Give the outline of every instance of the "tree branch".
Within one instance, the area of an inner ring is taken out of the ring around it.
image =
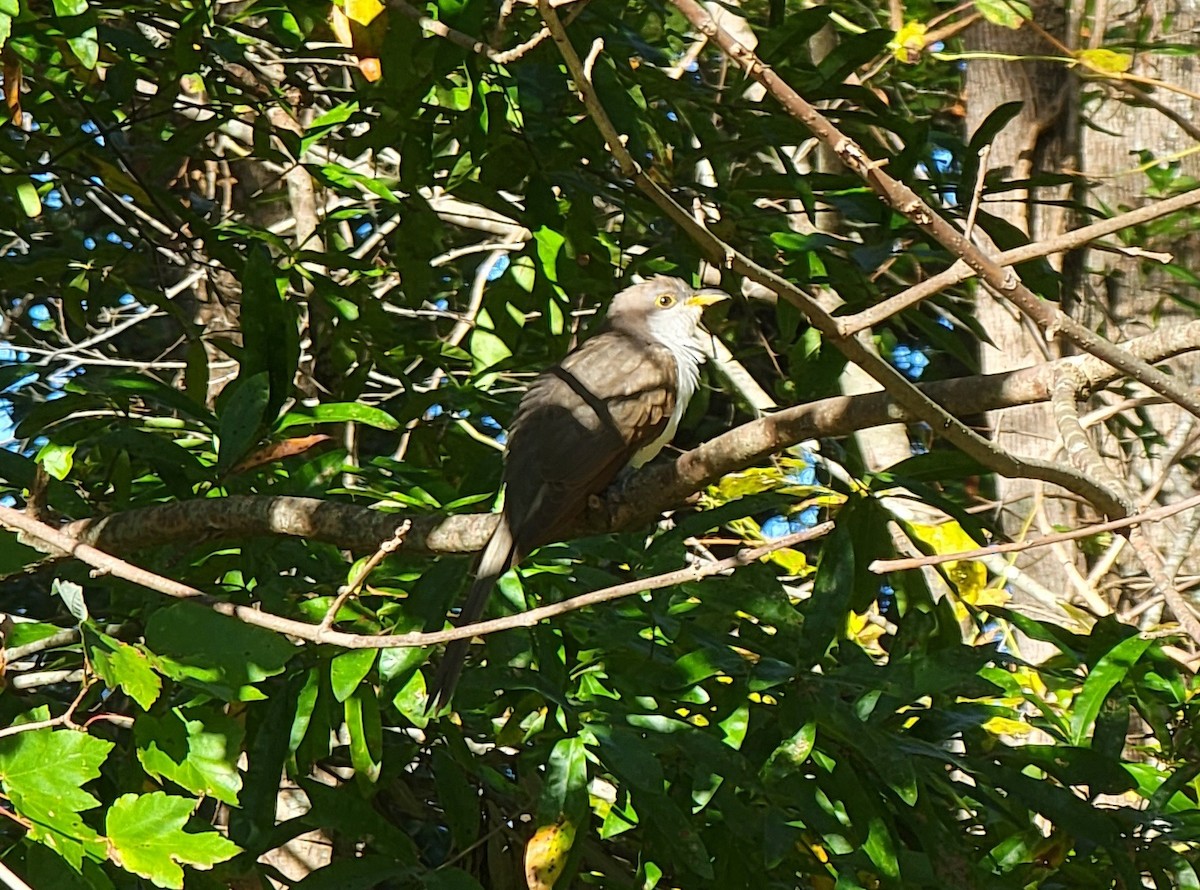
[[[716,43],[724,53],[770,93],[784,109],[829,147],[849,169],[861,177],[891,208],[899,212],[953,254],[963,259],[988,287],[1018,307],[1048,335],[1061,335],[1083,350],[1107,362],[1200,418],[1200,396],[1183,382],[1123,352],[1112,343],[1063,313],[1058,307],[1037,297],[1011,269],[1006,269],[978,248],[907,186],[886,173],[880,163],[869,157],[861,147],[837,128],[744,45],[718,26],[709,12],[695,0],[671,0],[696,29]],[[969,446],[968,453],[978,450],[977,446]]]
[[[465,554],[477,551],[486,543],[498,518],[492,514],[412,516],[372,509],[358,504],[297,497],[230,496],[169,503],[69,523],[60,530],[73,539],[112,552],[129,553],[140,548],[200,540],[213,535],[240,537],[280,535],[311,539],[362,552],[374,552],[407,519],[412,521],[401,551],[431,554]],[[780,451],[809,439],[844,436],[866,428],[917,419],[885,391],[857,395],[832,397],[778,411],[735,428],[670,461],[655,462],[608,491],[605,501],[569,532],[568,537],[609,533],[642,526],[727,474],[752,466]],[[1076,356],[1013,372],[952,379],[922,384],[919,390],[949,411],[967,414],[1047,401],[1057,368],[1072,363],[1092,392],[1121,376],[1100,359]],[[1157,362],[1200,347],[1199,321],[1164,329],[1122,344],[1130,353]]]
[[[334,630],[322,624],[313,624],[286,618],[210,596],[198,589],[142,568],[75,539],[52,527],[9,507],[0,506],[0,524],[21,532],[30,546],[67,553],[103,572],[174,598],[193,601],[248,624],[314,643],[335,645],[346,649],[419,648],[489,634],[517,627],[531,627],[546,619],[601,603],[637,594],[695,581],[752,563],[776,551],[821,537],[834,529],[830,522],[741,551],[732,557],[578,595],[562,601],[512,615],[440,631],[384,635],[352,634]]]

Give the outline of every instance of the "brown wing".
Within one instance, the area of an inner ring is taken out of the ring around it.
[[[554,540],[583,510],[589,497],[603,490],[639,448],[652,441],[664,431],[675,405],[676,369],[674,358],[666,348],[610,329],[590,339],[557,366],[537,377],[521,402],[511,425],[505,473],[507,488],[505,508],[512,529],[518,560],[536,547]]]

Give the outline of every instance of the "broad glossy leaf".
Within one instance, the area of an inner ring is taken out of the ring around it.
[[[118,798],[109,810],[106,820],[106,831],[115,855],[124,868],[150,880],[158,887],[182,890],[184,883],[183,865],[199,869],[209,869],[215,864],[230,859],[240,851],[237,846],[215,831],[191,832],[183,830],[194,808],[194,801],[159,792],[143,795],[127,794]]]

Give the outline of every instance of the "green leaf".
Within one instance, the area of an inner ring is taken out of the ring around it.
[[[42,204],[35,184],[29,180],[22,180],[17,183],[15,187],[18,200],[26,217],[31,219],[39,217],[42,212]]]
[[[114,745],[80,731],[41,729],[21,733],[0,739],[0,781],[16,812],[31,822],[30,836],[52,848],[78,868],[85,855],[97,859],[104,859],[104,847],[96,832],[81,820],[79,814],[98,805],[99,801],[81,787],[100,776],[100,768]]]
[[[50,476],[61,481],[65,479],[70,472],[73,464],[73,457],[76,449],[75,445],[61,445],[49,441],[39,452],[36,459]]]
[[[1088,733],[1100,712],[1106,698],[1113,688],[1124,679],[1153,641],[1148,638],[1136,635],[1129,637],[1116,645],[1103,656],[1090,671],[1081,691],[1074,701],[1074,711],[1071,718],[1071,744],[1082,746],[1086,744]]]
[[[350,753],[356,779],[366,784],[373,784],[378,780],[382,767],[383,741],[379,703],[373,687],[364,684],[357,687],[344,704],[346,726],[350,736]]]
[[[764,781],[776,781],[803,768],[813,749],[816,736],[816,723],[810,720],[773,751],[764,766]]]
[[[82,587],[75,582],[55,578],[52,584],[52,594],[60,597],[70,613],[80,622],[88,621],[89,614]]]
[[[536,282],[536,269],[533,258],[523,255],[515,258],[511,261],[509,272],[519,287],[527,292],[532,292]]]
[[[243,274],[243,287],[241,307],[241,324],[243,335],[243,348],[238,381],[253,379],[265,371],[269,396],[264,413],[273,421],[285,400],[291,396],[293,383],[299,359],[299,335],[295,304],[285,298],[288,277],[278,271],[278,263],[260,246],[248,251]]]
[[[894,840],[890,831],[884,820],[877,816],[869,818],[867,839],[863,846],[864,851],[875,865],[884,875],[893,880],[899,877],[899,868]]]
[[[382,410],[357,403],[350,402],[325,404],[313,406],[299,406],[283,415],[275,427],[278,432],[295,426],[329,423],[358,422],[381,430],[390,431],[400,428],[400,423],[393,416]]]
[[[91,663],[97,674],[110,689],[120,688],[138,703],[143,710],[148,710],[161,694],[162,680],[151,666],[150,659],[138,648],[90,628],[85,628],[85,638],[88,642]]]
[[[444,809],[446,822],[450,829],[456,849],[465,850],[477,839],[479,827],[480,807],[479,798],[475,788],[468,780],[462,768],[442,746],[434,750],[432,760],[434,776],[439,799]]]
[[[845,621],[856,575],[856,558],[853,545],[852,523],[848,514],[852,508],[848,506],[841,511],[835,528],[823,546],[818,569],[815,576],[811,604],[802,629],[806,657],[815,662],[820,659],[837,637]]]
[[[1011,29],[1016,29],[1021,27],[1024,21],[1033,18],[1029,4],[1023,0],[974,0],[975,9],[989,22]]]
[[[261,437],[271,397],[271,386],[267,372],[263,371],[247,377],[240,376],[230,387],[230,396],[221,414],[218,428],[219,448],[216,470],[219,476],[232,468]]]
[[[558,740],[551,752],[539,804],[539,825],[550,825],[565,815],[574,823],[586,808],[587,768],[586,750],[582,739],[577,737]]]
[[[225,698],[261,697],[246,687],[282,672],[286,663],[299,650],[284,638],[264,629],[251,626],[191,603],[179,603],[153,613],[147,625],[145,637],[148,649],[158,657],[158,669],[177,679],[194,681]]]
[[[191,833],[183,830],[195,805],[194,801],[157,792],[144,795],[126,794],[117,799],[107,813],[106,830],[116,858],[124,868],[152,881],[158,887],[183,890],[184,874],[180,864],[199,869],[207,869],[236,855],[241,850],[238,846],[214,831]]]
[[[478,327],[472,332],[470,343],[470,352],[474,359],[474,365],[473,370],[477,372],[492,366],[510,357],[512,352],[502,339],[492,332]]]
[[[84,30],[82,34],[68,38],[68,44],[81,65],[88,70],[92,70],[96,67],[99,56],[99,46],[97,29],[93,26]]]
[[[386,850],[392,860],[414,865],[418,862],[418,852],[411,838],[402,830],[380,816],[368,799],[363,796],[359,789],[348,783],[334,788],[312,779],[300,779],[299,783],[313,808],[303,817],[305,824],[327,831],[332,830],[350,839],[375,840],[379,848]]]
[[[1100,47],[1082,50],[1075,55],[1078,61],[1089,68],[1102,74],[1120,74],[1129,70],[1133,61],[1133,56],[1127,53],[1118,52],[1105,48]]]
[[[87,9],[87,0],[53,0],[53,5],[56,16],[67,17],[83,14]]]
[[[172,781],[196,795],[210,796],[229,804],[237,806],[242,782],[237,766],[238,759],[241,754],[244,731],[240,723],[214,709],[197,707],[185,709],[175,708],[161,716],[143,715],[137,718],[134,727],[138,758],[149,775]]]
[[[344,651],[330,661],[330,683],[336,700],[344,703],[358,687],[374,665],[379,650],[371,648]]]
[[[557,261],[566,238],[558,232],[543,226],[534,233],[538,258],[543,272],[548,280],[553,283],[558,283]]]

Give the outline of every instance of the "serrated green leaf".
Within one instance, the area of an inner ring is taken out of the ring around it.
[[[156,666],[165,673],[177,679],[195,681],[225,698],[238,698],[245,694],[245,687],[282,672],[286,663],[298,650],[284,638],[264,629],[250,626],[191,603],[180,603],[155,612],[147,624],[145,637],[148,649],[158,658]]]
[[[214,831],[191,833],[183,830],[196,803],[186,798],[169,796],[161,791],[144,795],[126,794],[118,798],[109,809],[106,820],[106,832],[116,858],[124,868],[149,880],[159,887],[182,890],[184,883],[184,874],[180,864],[199,869],[209,869],[215,864],[230,859],[241,851],[238,846]]]
[[[161,692],[162,684],[160,676],[154,671],[146,654],[133,646],[93,630],[88,630],[87,635],[91,663],[96,673],[110,689],[121,688],[146,711],[151,707]]]
[[[103,845],[95,831],[83,822],[79,814],[98,805],[99,801],[81,787],[100,776],[100,768],[114,745],[80,731],[41,729],[26,732],[0,739],[0,781],[16,812],[33,823],[29,836],[53,848],[78,868],[85,855],[101,859],[104,854]]]
[[[240,723],[211,708],[174,709],[161,715],[141,715],[134,725],[138,759],[149,774],[172,781],[195,794],[210,796],[232,805],[237,805],[242,782],[236,763],[242,751],[244,731]]]

